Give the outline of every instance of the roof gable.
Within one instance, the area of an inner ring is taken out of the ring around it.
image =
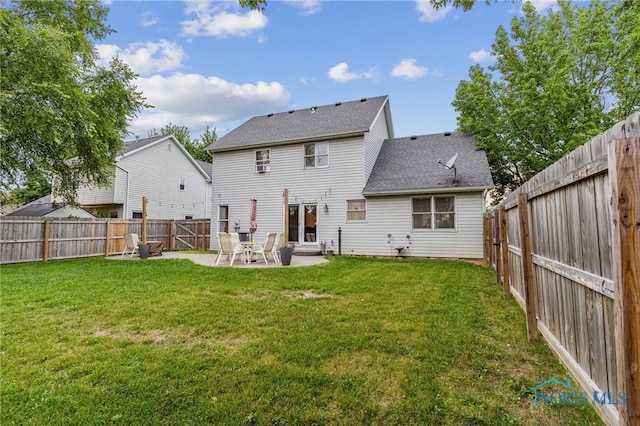
[[[352,135],[362,134],[370,130],[373,123],[381,110],[388,102],[388,95],[376,97],[313,107],[253,117],[212,144],[207,149],[213,152],[241,149],[262,146],[290,143],[313,139],[344,137]]]
[[[117,162],[120,158],[129,156],[162,142],[167,141],[171,141],[188,159],[203,176],[205,179],[210,180],[211,176],[205,165],[209,163],[202,162],[202,163],[194,159],[179,141],[172,135],[161,135],[142,139],[138,139],[131,141],[125,141],[123,150],[119,152],[115,162]]]
[[[367,195],[434,191],[447,189],[492,188],[493,183],[487,159],[484,151],[475,149],[476,141],[471,135],[456,132],[390,139],[384,142],[363,193]],[[457,182],[454,182],[454,171],[437,162],[441,160],[444,164],[456,154],[458,154],[455,164],[456,169],[455,173]]]

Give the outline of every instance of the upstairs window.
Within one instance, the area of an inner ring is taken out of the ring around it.
[[[181,191],[185,191],[186,189],[186,179],[184,178],[179,178],[179,190]]]
[[[305,168],[320,168],[329,166],[329,148],[328,143],[315,143],[311,144],[304,144],[304,160]]]
[[[270,171],[270,150],[257,150],[255,158],[255,169],[256,173],[264,173]]]

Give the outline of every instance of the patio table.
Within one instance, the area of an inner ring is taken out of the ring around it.
[[[252,259],[252,249],[253,243],[250,241],[243,241],[241,243],[244,249],[244,256],[243,254],[244,259],[243,260],[245,264],[250,264]]]

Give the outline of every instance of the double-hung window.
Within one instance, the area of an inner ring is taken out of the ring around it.
[[[366,199],[361,199],[357,200],[347,200],[347,205],[346,218],[347,222],[359,222],[366,221]]]
[[[219,207],[218,230],[218,232],[229,232],[229,206],[227,205],[220,205]]]
[[[256,173],[264,173],[270,171],[270,150],[259,150],[255,152],[255,167]]]
[[[413,229],[442,230],[451,229],[455,229],[455,196],[431,196],[429,197],[418,197],[412,198],[412,223]]]
[[[304,162],[305,168],[320,168],[329,166],[329,147],[328,143],[311,143],[304,145]]]
[[[186,179],[184,178],[179,178],[179,190],[181,191],[185,191],[186,189]]]

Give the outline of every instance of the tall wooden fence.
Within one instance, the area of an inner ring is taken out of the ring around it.
[[[536,176],[510,195],[493,211],[485,214],[484,223],[485,260],[496,269],[498,284],[503,286],[505,297],[513,296],[525,311],[529,339],[540,333],[589,396],[610,392],[610,399],[593,405],[601,417],[608,425],[640,425],[640,112],[635,114],[569,154]]]
[[[59,219],[55,218],[45,219],[29,217],[5,217],[0,220],[0,264],[95,256],[107,256],[121,253],[125,247],[124,236],[127,232],[142,235],[142,220],[114,219]],[[148,241],[162,241],[167,250],[181,250],[199,248],[208,249],[210,240],[210,219],[190,220],[158,220],[148,219],[146,227]]]

